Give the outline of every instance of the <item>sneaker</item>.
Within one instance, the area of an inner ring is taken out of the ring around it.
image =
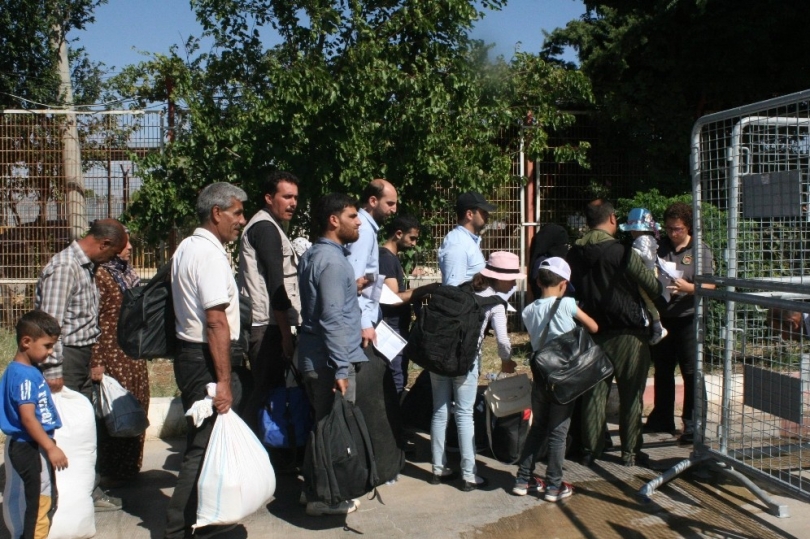
[[[357,505],[354,500],[348,500],[333,505],[329,505],[323,502],[308,502],[306,508],[306,514],[310,516],[339,515],[344,515],[356,511]]]
[[[562,499],[569,497],[573,494],[573,487],[571,484],[563,482],[560,487],[548,487],[545,493],[544,500],[550,502],[556,502]]]
[[[210,525],[196,528],[191,536],[195,539],[209,539],[220,536],[235,529],[239,524],[230,524],[228,525]]]
[[[476,475],[473,481],[465,481],[462,490],[465,492],[469,492],[479,488],[481,488],[487,485],[487,480],[481,477]]]
[[[384,483],[384,485],[393,485],[397,483],[399,478],[399,475],[396,476],[396,477]]]
[[[96,487],[93,492],[92,496],[94,504],[94,508],[95,512],[104,512],[122,510],[122,499],[112,496],[108,493],[103,491],[100,487]]]
[[[438,485],[444,482],[454,479],[457,473],[449,468],[444,468],[440,474],[433,473],[429,482],[433,485]]]
[[[512,489],[512,494],[519,496],[524,496],[531,492],[544,493],[546,490],[546,485],[543,480],[536,476],[532,476],[530,480],[527,482],[517,479],[513,488]]]
[[[662,341],[668,334],[667,329],[658,324],[654,326],[654,332],[649,342],[650,345],[656,345]],[[658,327],[662,328],[660,332],[657,331]]]

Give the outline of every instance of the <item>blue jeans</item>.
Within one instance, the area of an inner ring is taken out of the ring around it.
[[[450,377],[430,373],[433,401],[433,414],[431,424],[432,469],[434,474],[441,474],[446,467],[445,438],[449,410],[451,402],[455,403],[455,419],[457,427],[461,458],[461,466],[462,476],[465,481],[474,482],[476,473],[473,410],[477,394],[478,380],[478,366],[477,361],[472,370],[466,375]]]
[[[538,452],[546,439],[548,443],[548,462],[545,479],[547,486],[559,488],[562,482],[562,470],[565,457],[566,440],[574,407],[574,402],[564,405],[556,404],[544,390],[535,384],[532,391],[532,401],[533,421],[520,456],[517,480],[523,482],[528,482],[533,475]]]

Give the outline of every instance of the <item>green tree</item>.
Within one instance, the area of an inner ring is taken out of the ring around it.
[[[139,95],[143,103],[170,99],[184,110],[175,123],[174,139],[163,154],[150,157],[141,169],[147,171],[143,187],[131,213],[137,227],[155,239],[164,237],[169,228],[189,224],[196,192],[205,184],[222,179],[240,184],[253,194],[257,189],[253,173],[263,163],[293,171],[303,179],[301,204],[331,190],[356,193],[373,177],[388,177],[398,186],[405,209],[428,217],[448,207],[458,189],[486,189],[509,181],[514,139],[504,141],[503,131],[522,123],[531,109],[537,128],[529,149],[535,155],[548,150],[543,130],[573,121],[559,109],[566,104],[588,102],[590,95],[586,78],[529,55],[518,55],[512,63],[488,60],[488,47],[467,37],[472,24],[484,14],[476,8],[499,9],[503,0],[354,0],[350,2],[315,0],[198,0],[192,3],[208,37],[214,40],[213,52],[200,54],[194,39],[167,55],[154,55],[149,61],[130,67],[115,80],[123,95]],[[574,145],[553,150],[560,158],[584,161],[586,147]],[[274,30],[283,41],[268,50],[260,36]]]
[[[599,138],[633,162],[640,163],[648,176],[638,188],[660,187],[665,194],[674,194],[690,188],[688,162],[691,129],[695,121],[702,115],[805,89],[810,71],[810,58],[801,52],[807,49],[806,22],[810,14],[810,4],[799,2],[763,2],[759,0],[584,0],[587,12],[583,17],[551,33],[545,44],[544,57],[556,57],[567,45],[577,50],[582,70],[592,81],[598,109],[607,131]]]

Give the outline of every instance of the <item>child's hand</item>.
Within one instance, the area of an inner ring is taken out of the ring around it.
[[[510,359],[511,360],[502,360],[501,368],[501,372],[507,374],[511,374],[515,373],[516,366],[516,362]]]
[[[47,455],[49,460],[51,464],[55,470],[62,470],[68,468],[68,462],[67,458],[62,450],[57,446],[55,445],[47,451]]]

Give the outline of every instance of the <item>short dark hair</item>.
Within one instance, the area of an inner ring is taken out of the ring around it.
[[[693,226],[693,210],[691,205],[683,202],[674,202],[664,211],[664,222],[670,219],[677,219],[681,220],[691,234]]]
[[[594,228],[605,223],[609,220],[610,216],[615,214],[615,206],[610,202],[603,199],[596,199],[588,204],[585,211],[586,223],[589,228]]]
[[[16,325],[16,342],[19,345],[23,337],[30,337],[34,339],[38,339],[44,336],[57,337],[61,334],[61,329],[57,320],[51,315],[41,310],[33,310],[24,314],[18,321]]]
[[[401,231],[404,233],[412,229],[420,229],[420,223],[415,216],[408,214],[404,214],[402,215],[398,215],[385,226],[385,230],[386,238],[391,238],[395,235],[397,231]]]
[[[264,195],[274,195],[278,190],[278,184],[283,181],[291,183],[295,185],[299,185],[299,179],[292,173],[285,171],[266,169],[261,169],[257,175],[261,186],[260,201],[260,205],[264,206]]]
[[[111,240],[115,246],[125,246],[127,239],[127,232],[123,225],[117,219],[107,219],[99,219],[92,222],[87,234],[95,238],[100,241],[107,239]]]
[[[379,199],[383,197],[384,192],[385,188],[385,180],[381,179],[374,179],[365,187],[361,194],[360,199],[360,204],[366,204],[372,196]]]
[[[323,235],[328,228],[329,220],[332,215],[339,215],[348,207],[352,207],[357,208],[358,204],[357,200],[343,193],[331,193],[324,196],[317,201],[314,207],[313,216],[313,223],[316,233]]]
[[[537,276],[537,281],[538,285],[542,288],[547,288],[551,287],[556,286],[565,280],[562,276],[548,269],[542,267],[538,269]]]

